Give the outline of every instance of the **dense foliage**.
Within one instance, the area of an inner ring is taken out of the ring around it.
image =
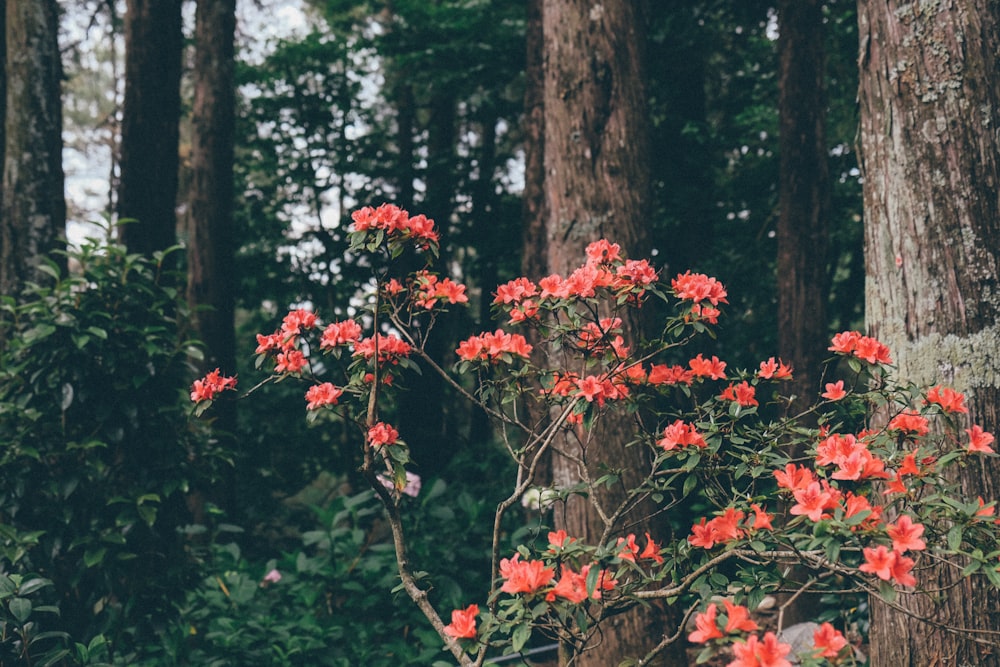
[[[60,625],[82,638],[104,633],[123,648],[148,640],[172,612],[172,605],[193,573],[180,530],[191,521],[185,498],[211,484],[219,455],[200,429],[191,429],[182,401],[191,370],[187,360],[195,348],[184,336],[186,312],[174,286],[176,277],[160,274],[161,255],[151,260],[128,254],[120,246],[93,239],[68,257],[74,273],[60,276],[51,264],[52,287],[32,286],[20,304],[7,299],[3,305],[11,330],[0,360],[0,441],[4,442],[0,467],[4,535],[3,554],[11,572],[40,574],[51,581],[61,612]]]

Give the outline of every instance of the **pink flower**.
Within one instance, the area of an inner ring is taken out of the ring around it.
[[[479,612],[478,605],[472,604],[463,610],[453,610],[451,616],[451,623],[444,627],[444,633],[453,638],[476,638],[476,621],[475,619]]]
[[[501,591],[512,594],[522,593],[531,594],[548,585],[555,576],[555,568],[546,568],[544,561],[520,561],[520,554],[516,553],[509,559],[502,559],[499,568],[501,577],[505,579]]]
[[[814,631],[814,649],[821,650],[817,657],[836,658],[840,652],[847,644],[846,638],[828,622],[824,622],[818,629]]]
[[[212,400],[220,392],[227,390],[235,389],[236,385],[236,376],[228,377],[222,376],[218,368],[207,374],[204,378],[197,380],[193,383],[190,395],[191,401],[196,403],[206,400]]]
[[[338,388],[329,382],[327,382],[310,387],[307,391],[305,397],[308,403],[307,410],[315,410],[323,406],[330,405],[336,405],[340,397],[343,393],[343,389]]]
[[[924,526],[918,523],[914,523],[909,515],[902,514],[895,524],[889,524],[886,529],[889,536],[893,541],[893,550],[901,554],[908,550],[924,550],[926,546],[925,542],[920,538],[924,532]]]
[[[991,433],[984,431],[982,427],[978,425],[974,425],[970,428],[964,430],[968,435],[970,440],[967,451],[990,454],[994,453],[994,449],[990,446],[994,441],[994,437]]]
[[[712,603],[708,607],[705,612],[697,614],[695,618],[696,630],[688,635],[688,640],[693,643],[705,643],[714,638],[720,638],[724,635],[719,629],[716,621],[718,609],[716,604]]]
[[[281,573],[276,569],[272,569],[262,578],[262,584],[265,583],[269,584],[274,583],[280,582],[282,578]]]
[[[834,383],[828,383],[824,386],[826,391],[821,394],[822,397],[832,401],[840,400],[846,396],[846,392],[844,389],[844,380],[839,380]]]
[[[398,441],[399,435],[398,431],[393,426],[380,422],[372,426],[368,431],[368,441],[370,445],[375,446],[390,445],[394,444]]]

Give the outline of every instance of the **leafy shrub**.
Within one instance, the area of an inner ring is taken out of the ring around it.
[[[192,665],[218,667],[299,665],[321,667],[430,665],[440,650],[441,640],[419,611],[399,599],[396,557],[381,509],[371,489],[357,494],[337,496],[326,508],[313,507],[314,526],[302,533],[299,547],[265,562],[251,561],[234,541],[217,545],[204,568],[202,579],[181,605],[181,619],[162,648],[147,647],[143,665]],[[490,500],[451,490],[442,480],[434,480],[417,499],[409,501],[406,515],[430,535],[460,530],[472,535],[471,545],[481,545],[488,529],[481,517],[490,510]],[[489,559],[483,548],[473,546],[463,550],[440,540],[425,540],[416,549],[415,560],[433,564],[451,576],[435,576],[433,598],[445,605],[457,605],[472,590],[488,584],[488,571],[481,565]],[[220,535],[234,537],[226,529]]]
[[[21,302],[3,301],[3,313],[8,326],[0,367],[0,524],[29,539],[7,540],[5,554],[15,572],[37,572],[52,581],[62,613],[62,625],[82,639],[105,633],[113,646],[125,647],[134,640],[152,636],[172,609],[170,602],[191,571],[178,528],[189,522],[185,493],[211,473],[217,455],[188,424],[183,401],[190,370],[188,359],[193,347],[184,335],[187,312],[171,276],[162,273],[163,253],[151,260],[127,253],[123,247],[91,240],[69,255],[69,264],[78,269],[64,277],[50,264],[53,286],[30,286]]]

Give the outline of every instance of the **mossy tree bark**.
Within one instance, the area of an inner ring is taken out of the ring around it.
[[[62,162],[62,114],[60,89],[62,72],[58,42],[58,8],[55,0],[5,0],[5,102],[2,204],[0,211],[0,295],[16,295],[27,281],[45,282],[45,275],[38,270],[41,259],[64,243],[59,239],[64,235],[66,211]]]
[[[867,282],[866,309],[869,332],[892,348],[901,378],[921,384],[946,383],[969,394],[970,421],[996,432],[1000,407],[1000,329],[997,324],[1000,313],[1000,157],[1000,59],[1000,7],[991,0],[972,0],[961,3],[864,1],[859,4],[861,136]],[[903,594],[898,601],[908,612],[903,614],[877,602],[872,606],[871,664],[886,667],[913,665],[1000,666],[1000,596],[971,580],[958,581],[955,570],[936,566],[925,557],[920,579],[929,595]],[[958,473],[964,498],[998,499],[1000,479],[995,461],[976,457]],[[942,626],[979,630],[993,634],[955,633]]]

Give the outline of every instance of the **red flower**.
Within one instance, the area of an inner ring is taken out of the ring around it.
[[[680,274],[670,282],[677,297],[683,300],[689,300],[696,303],[707,300],[715,307],[720,303],[727,303],[727,293],[723,285],[714,278],[701,274],[692,274],[688,270],[685,274]]]
[[[860,333],[856,331],[844,331],[833,336],[832,343],[828,349],[835,352],[845,354],[852,354],[856,346],[858,340],[862,337]]]
[[[994,449],[990,446],[994,441],[994,436],[990,433],[983,430],[981,426],[974,425],[970,428],[964,430],[969,436],[970,440],[967,451],[972,452],[978,452],[990,454],[994,453]]]
[[[497,287],[496,295],[493,304],[507,304],[518,303],[527,298],[534,296],[538,293],[537,286],[525,277],[520,277],[505,284]]]
[[[818,629],[814,631],[814,648],[821,651],[817,657],[836,658],[842,649],[847,645],[847,641],[841,632],[835,629],[832,624],[828,622],[824,622]]]
[[[345,320],[331,323],[327,325],[322,334],[320,344],[321,349],[331,349],[339,345],[353,343],[359,340],[362,330],[360,324],[353,320]]]
[[[549,532],[547,536],[550,546],[556,548],[562,548],[575,541],[575,538],[568,536],[565,530],[561,529],[560,530]]]
[[[727,633],[738,631],[744,631],[751,632],[757,630],[758,626],[754,621],[749,618],[749,610],[744,606],[736,605],[725,598],[723,602],[725,606],[727,619],[725,631]]]
[[[219,367],[213,371],[207,374],[204,378],[194,381],[190,394],[191,402],[199,402],[205,400],[212,400],[219,393],[226,390],[235,389],[236,385],[236,376],[228,377],[222,376]]]
[[[790,378],[792,374],[792,369],[779,359],[777,360],[771,356],[768,360],[761,362],[759,367],[758,376],[763,379],[781,379]]]
[[[468,297],[465,293],[466,289],[465,285],[452,281],[449,277],[436,284],[433,295],[435,299],[444,300],[451,304],[460,304],[468,302]]]
[[[308,402],[307,407],[308,410],[314,410],[326,405],[336,405],[340,397],[343,393],[343,390],[335,386],[332,383],[326,382],[321,384],[310,387],[307,391],[305,397]]]
[[[722,393],[719,398],[723,400],[729,400],[734,402],[743,407],[750,407],[760,405],[755,398],[755,388],[750,385],[746,380],[737,385],[731,383]]]
[[[736,660],[729,663],[726,667],[791,667],[791,663],[784,657],[792,650],[790,645],[779,642],[773,632],[769,632],[764,635],[764,640],[760,641],[756,635],[751,635],[745,643],[737,643],[733,645],[733,653]]]
[[[394,444],[398,441],[399,435],[398,431],[392,426],[383,422],[379,422],[368,429],[368,441],[370,445],[375,446],[390,445]]]
[[[756,503],[751,504],[751,509],[754,513],[754,519],[752,527],[755,530],[773,530],[773,527],[771,523],[772,516],[766,513],[766,511]]]
[[[667,366],[663,364],[659,364],[651,366],[647,380],[650,385],[666,384],[673,384],[682,383],[690,385],[693,381],[694,373],[678,365],[671,366]]]
[[[284,337],[280,331],[269,335],[257,334],[256,338],[258,345],[254,354],[263,354],[272,350],[283,349],[284,345]]]
[[[899,518],[895,524],[889,524],[886,529],[889,536],[893,541],[893,550],[901,554],[908,550],[922,550],[926,548],[926,544],[920,537],[924,531],[924,526],[918,523],[914,523],[909,515],[903,514]]]
[[[863,554],[866,562],[860,565],[859,569],[860,571],[874,574],[883,580],[887,581],[892,578],[892,569],[895,564],[897,554],[883,545],[879,545],[874,548],[863,548]]]
[[[707,447],[707,443],[701,434],[697,431],[693,425],[684,422],[679,419],[665,428],[661,439],[657,441],[657,445],[667,451],[671,451],[679,446],[688,446]]]
[[[304,355],[300,350],[292,349],[277,354],[277,362],[275,368],[275,372],[280,373],[284,372],[291,373],[299,372],[305,366],[306,360]]]
[[[601,239],[588,245],[586,249],[587,261],[595,263],[612,263],[620,259],[620,253],[621,249],[619,244],[610,242],[605,239]]]
[[[905,410],[892,418],[887,427],[890,430],[897,430],[907,434],[912,434],[918,436],[926,435],[929,431],[929,424],[927,419],[912,410]]]
[[[910,573],[915,564],[912,559],[896,552],[896,556],[891,566],[891,576],[899,585],[912,587],[916,585],[916,578]]]
[[[822,397],[832,401],[840,400],[846,396],[846,392],[844,389],[844,384],[843,380],[839,380],[834,383],[827,383],[825,386],[826,391],[821,394]]]
[[[584,397],[589,403],[595,400],[599,400],[603,397],[604,389],[602,381],[595,376],[591,375],[577,381],[580,395]]]
[[[699,377],[709,377],[714,380],[725,378],[725,373],[726,363],[719,360],[718,356],[713,356],[711,360],[705,360],[700,352],[695,358],[689,361],[689,366],[694,376]]]
[[[579,573],[575,572],[564,563],[561,567],[560,579],[553,588],[546,596],[546,600],[551,602],[560,597],[576,604],[580,603],[591,597],[587,590],[587,579],[591,565],[583,566]],[[617,581],[610,578],[606,571],[600,570],[598,577],[598,582],[592,596],[594,600],[602,598],[602,590],[612,590]]]
[[[948,387],[935,386],[928,391],[926,398],[926,404],[938,404],[945,412],[954,413],[968,413],[968,409],[964,404],[965,395]]]
[[[800,489],[806,488],[812,482],[816,480],[815,474],[809,468],[791,463],[787,463],[785,467],[784,471],[778,470],[774,471],[773,474],[777,481],[779,487],[794,491]]]
[[[824,510],[835,506],[834,494],[828,487],[824,489],[819,482],[812,482],[804,488],[796,489],[793,493],[796,503],[790,510],[791,515],[804,515],[814,522],[820,521],[823,517]]]
[[[310,311],[303,309],[298,309],[288,313],[283,319],[281,328],[281,332],[287,336],[295,336],[300,335],[302,329],[310,329],[314,327],[318,317]]]
[[[724,636],[717,626],[717,617],[718,609],[716,604],[712,603],[708,607],[705,612],[697,614],[695,618],[696,630],[688,635],[688,640],[693,643],[704,643],[716,638],[720,638]]]
[[[835,352],[845,354],[851,354],[873,364],[892,364],[889,348],[872,337],[863,336],[857,331],[846,331],[833,336],[832,344],[828,349]]]
[[[639,559],[651,559],[659,564],[663,564],[664,560],[660,553],[660,546],[653,540],[647,531],[645,535],[647,542],[645,547],[639,555]]]
[[[699,523],[692,525],[692,533],[687,539],[691,545],[711,550],[718,538],[716,529],[714,524],[707,521],[706,517],[702,517]]]
[[[384,335],[379,332],[376,336],[358,340],[355,344],[353,356],[360,356],[370,361],[376,355],[376,345],[378,349],[378,363],[393,362],[400,357],[408,356],[412,350],[411,346],[394,334]]]
[[[520,562],[520,553],[516,553],[509,559],[502,559],[499,566],[500,574],[506,580],[500,590],[511,594],[522,593],[531,594],[548,585],[555,576],[554,568],[546,568],[543,561],[528,561]]]
[[[451,623],[444,627],[444,633],[453,638],[476,638],[476,622],[475,618],[479,612],[478,605],[472,604],[463,610],[453,610],[451,616]]]

